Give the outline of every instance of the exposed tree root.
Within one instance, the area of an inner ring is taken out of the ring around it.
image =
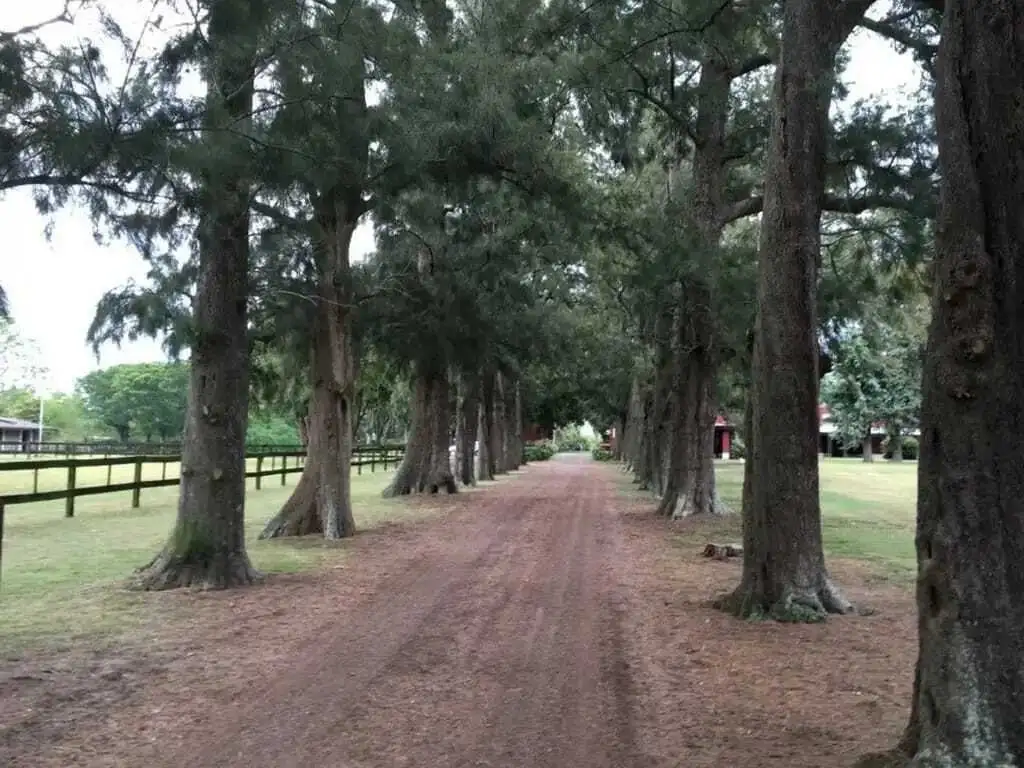
[[[419,493],[438,494],[443,490],[450,494],[458,493],[458,487],[453,475],[449,472],[437,477],[417,481],[410,477],[404,478],[396,476],[395,480],[383,491],[383,497],[388,498]]]
[[[302,536],[323,533],[323,526],[317,507],[317,500],[315,472],[304,470],[295,489],[278,514],[268,522],[260,534],[259,539]]]
[[[670,493],[665,495],[659,504],[657,514],[675,520],[698,516],[709,517],[725,516],[732,513],[732,509],[725,504],[716,490],[706,495],[684,490],[677,493]]]
[[[216,590],[251,585],[262,580],[263,576],[252,567],[245,553],[224,553],[211,556],[207,553],[175,554],[167,547],[148,564],[138,570],[129,585],[133,590],[158,591],[180,588],[190,588],[206,590]]]
[[[798,588],[791,585],[783,589],[780,599],[772,600],[762,591],[743,582],[734,592],[721,596],[713,602],[715,607],[742,619],[759,620],[770,620],[795,623],[814,623],[824,621],[829,614],[844,615],[854,613],[854,607],[830,580],[825,579],[820,589]]]

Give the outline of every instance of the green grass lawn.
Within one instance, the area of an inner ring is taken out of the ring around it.
[[[4,469],[4,462],[68,460],[66,456],[48,456],[30,457],[14,454],[6,455],[0,454],[0,495],[66,489],[68,470],[64,468],[53,468],[14,470]],[[76,488],[133,482],[134,478],[134,463],[105,467],[81,467],[76,469]],[[142,469],[142,480],[169,479],[179,477],[181,463],[174,461],[165,465],[159,462],[144,462]],[[262,463],[263,472],[269,471],[273,467],[280,468],[283,459],[266,457]],[[247,459],[247,471],[257,471],[257,458],[251,457]],[[264,477],[262,481],[265,485],[280,484],[278,477]],[[288,484],[293,484],[299,476],[296,472],[288,475]],[[102,460],[103,457],[82,456],[80,460]],[[288,467],[295,467],[297,459],[289,456]],[[143,489],[143,498],[151,491]],[[254,486],[254,479],[249,479],[250,486]],[[76,499],[76,507],[82,500]]]
[[[824,543],[827,555],[852,558],[868,562],[875,566],[879,575],[901,581],[912,580],[916,571],[916,557],[914,542],[916,508],[917,466],[915,462],[895,463],[879,460],[869,464],[857,459],[824,459],[820,466],[821,499]],[[719,462],[717,466],[718,487],[724,499],[736,510],[740,509],[743,469],[741,462]],[[730,522],[738,535],[739,519]]]
[[[156,553],[170,532],[176,510],[177,486],[143,490],[140,509],[131,509],[129,492],[77,498],[75,518],[65,519],[63,500],[7,507],[0,594],[0,651],[26,645],[61,643],[78,637],[122,631],[151,618],[158,602],[121,588],[127,577]],[[311,539],[262,541],[255,539],[267,520],[274,515],[293,489],[299,475],[289,475],[287,488],[276,478],[264,478],[263,490],[255,491],[250,479],[246,513],[249,553],[256,567],[266,573],[284,573],[317,568],[327,559],[338,560],[345,557],[336,544]],[[383,500],[380,495],[392,473],[354,473],[352,496],[357,525],[364,529],[423,513],[399,500]],[[96,485],[106,480],[106,469],[92,471]],[[27,490],[21,485],[6,492]]]

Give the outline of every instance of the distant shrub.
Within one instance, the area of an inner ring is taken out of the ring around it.
[[[592,456],[595,461],[611,461],[614,457],[611,451],[604,447],[600,446],[592,449]]]
[[[549,460],[556,452],[555,448],[550,442],[538,442],[525,445],[524,450],[524,458],[527,463]]]
[[[556,429],[553,439],[555,446],[559,452],[584,452],[593,450],[597,445],[597,440],[594,438],[589,438],[583,435],[580,425],[570,425]]]
[[[913,437],[903,437],[901,441],[902,445],[902,457],[907,460],[917,460],[919,452],[919,443],[917,439]],[[884,458],[891,459],[893,454],[891,440],[888,436],[883,442],[882,447]]]

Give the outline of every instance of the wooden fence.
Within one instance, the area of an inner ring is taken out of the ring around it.
[[[178,456],[181,452],[181,442],[121,442],[113,441],[67,442],[44,441],[45,442],[0,443],[0,456],[7,458],[14,456],[65,456],[69,458],[75,456]],[[304,450],[302,445],[247,445],[246,450],[247,456]]]
[[[142,489],[179,485],[180,476],[168,477],[168,465],[180,463],[180,455],[148,455],[112,456],[99,458],[43,459],[0,461],[0,483],[5,474],[13,472],[32,472],[32,491],[0,494],[0,526],[4,506],[65,499],[65,517],[74,517],[75,498],[83,496],[130,491],[132,495],[132,508],[139,508]],[[278,478],[284,487],[288,475],[303,471],[306,453],[302,447],[269,449],[247,453],[245,477],[254,479],[256,489],[262,489],[263,478]],[[371,473],[379,467],[384,471],[400,462],[404,452],[404,446],[361,446],[354,449],[351,465],[359,475],[367,467]],[[65,470],[64,488],[39,491],[39,474],[41,470]],[[106,470],[104,484],[80,485],[80,469],[101,468]],[[133,479],[129,482],[113,482],[114,467],[133,466]],[[160,465],[160,479],[142,479],[146,465]],[[248,468],[254,459],[255,470]]]
[[[142,489],[179,485],[180,476],[167,477],[167,465],[180,462],[180,455],[156,455],[110,456],[99,458],[73,459],[49,459],[0,461],[0,481],[5,472],[31,471],[33,475],[33,492],[0,495],[0,569],[2,564],[5,506],[10,505],[65,499],[65,517],[74,517],[75,498],[82,496],[132,491],[132,508],[139,508]],[[247,451],[245,477],[254,479],[256,490],[260,489],[264,478],[279,478],[281,487],[285,485],[287,476],[304,469],[305,451],[301,446],[291,449],[268,448],[264,450]],[[354,448],[351,465],[361,475],[365,466],[373,473],[379,467],[384,471],[400,462],[404,454],[404,445],[362,446]],[[65,488],[39,491],[39,470],[62,469],[66,472]],[[79,469],[101,467],[106,469],[106,480],[105,484],[80,486],[78,482]],[[133,478],[131,482],[112,483],[114,466],[133,466]],[[143,468],[148,464],[161,465],[161,479],[143,480]],[[248,470],[249,462],[255,458],[256,470]]]

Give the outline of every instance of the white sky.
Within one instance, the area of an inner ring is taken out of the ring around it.
[[[99,361],[84,340],[98,301],[105,292],[132,279],[143,280],[146,266],[135,250],[123,243],[95,244],[91,224],[83,212],[71,209],[58,213],[50,242],[44,236],[45,221],[35,210],[29,190],[14,190],[0,198],[0,226],[4,246],[0,255],[0,283],[7,292],[16,325],[23,335],[34,340],[42,352],[41,364],[50,371],[48,380],[38,382],[37,389],[52,391],[71,391],[77,378],[94,369],[120,363],[146,362],[165,359],[158,341],[148,339],[126,344],[121,349],[108,345],[101,350]],[[851,101],[877,95],[898,104],[903,89],[914,90],[920,73],[908,56],[900,56],[888,43],[860,29],[851,40],[852,60],[845,76],[851,87]],[[30,4],[0,0],[0,29],[10,30],[54,16],[62,6],[61,0],[36,0]],[[365,223],[357,230],[353,244],[354,257],[374,250],[372,228]],[[139,24],[149,9],[149,3],[123,4],[134,9]],[[77,31],[66,28],[53,34],[64,38]],[[85,34],[95,29],[87,24]]]

